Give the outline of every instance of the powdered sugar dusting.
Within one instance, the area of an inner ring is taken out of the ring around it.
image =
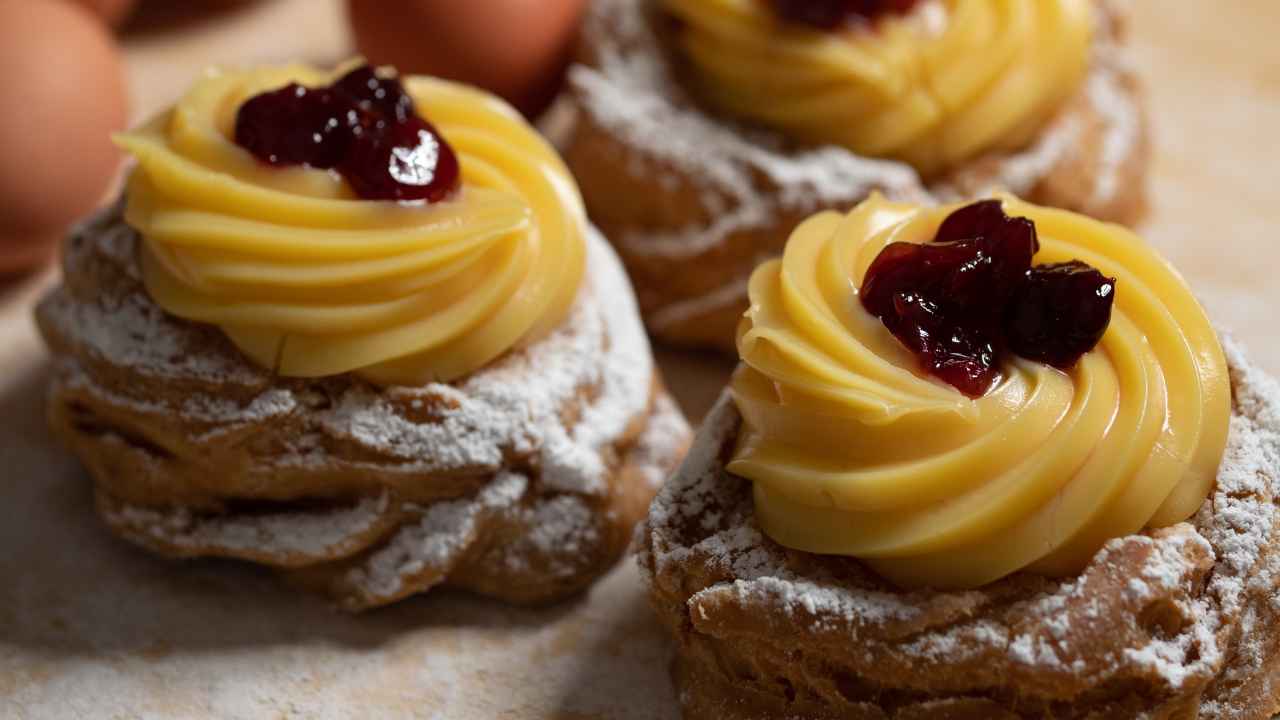
[[[173,546],[203,553],[212,550],[222,553],[248,552],[280,558],[284,565],[318,561],[349,552],[350,539],[371,530],[390,509],[389,498],[385,495],[366,498],[349,507],[330,511],[302,512],[295,510],[274,514],[201,517],[184,508],[160,510],[124,505],[103,507],[102,514],[109,524],[131,529]]]
[[[668,395],[661,395],[656,400],[649,422],[633,450],[633,455],[647,484],[655,490],[667,480],[669,460],[681,455],[688,442],[689,426],[678,406]]]
[[[1126,92],[1116,72],[1108,71],[1093,74],[1086,87],[1091,104],[1104,118],[1103,126],[1104,130],[1097,173],[1095,179],[1091,202],[1095,206],[1105,206],[1115,198],[1120,188],[1121,169],[1135,146],[1142,142],[1143,128],[1140,111],[1130,93]],[[1123,56],[1113,51],[1115,58],[1108,67],[1123,62]]]
[[[271,388],[255,396],[246,404],[241,404],[230,398],[201,394],[193,394],[182,398],[179,411],[187,421],[209,427],[209,431],[196,435],[197,442],[210,442],[243,426],[262,423],[288,415],[299,407],[294,393],[287,389]],[[67,358],[55,358],[54,365],[59,381],[67,390],[92,393],[116,407],[126,407],[143,414],[162,416],[171,411],[170,407],[157,401],[124,396],[107,388],[99,386],[81,364]]]
[[[342,582],[368,598],[393,598],[408,592],[420,592],[444,580],[484,530],[485,523],[498,517],[527,530],[505,547],[502,561],[509,570],[526,571],[529,557],[537,556],[541,574],[568,578],[581,569],[575,560],[601,541],[598,528],[597,510],[587,504],[579,494],[555,494],[526,501],[532,484],[527,476],[503,470],[474,497],[437,503],[425,508],[407,508],[408,512],[422,513],[419,521],[401,527],[384,546],[375,551],[345,575]],[[684,444],[689,429],[670,399],[662,395],[655,405],[649,421],[629,457],[653,483]]]
[[[717,585],[701,591],[690,598],[690,606],[698,607],[724,593],[733,593],[742,604],[761,601],[777,606],[793,616],[801,609],[807,614],[806,621],[820,626],[828,617],[838,616],[847,620],[856,619],[857,624],[880,625],[890,621],[910,621],[920,614],[920,609],[901,602],[889,594],[861,595],[830,590],[812,582],[766,575],[753,580],[735,580],[732,585]]]
[[[190,378],[209,383],[225,382],[250,386],[261,385],[268,381],[268,374],[237,359],[196,352],[196,337],[143,296],[131,294],[116,302],[104,297],[102,302],[81,302],[66,294],[56,294],[45,301],[41,312],[62,336],[75,338],[94,360],[112,365],[132,368],[139,374],[158,379]],[[76,263],[75,251],[70,252],[67,262]]]
[[[118,222],[112,211],[92,216],[70,232],[72,250],[81,249],[82,244],[89,243],[96,245],[98,251],[122,268],[126,277],[141,282],[141,274],[134,260],[138,239],[136,234],[128,225]],[[121,198],[113,212],[123,212],[124,198]]]
[[[584,544],[594,543],[597,539],[593,521],[593,511],[576,496],[560,495],[540,503],[533,509],[527,542],[541,554],[551,555],[562,548],[568,555],[576,555],[584,551]],[[561,567],[562,572],[569,568]]]
[[[407,577],[428,574],[438,581],[443,579],[477,535],[481,518],[484,513],[501,511],[514,505],[526,491],[529,478],[515,473],[504,472],[500,474],[474,498],[436,503],[427,508],[418,522],[402,526],[384,547],[380,548],[347,574],[346,582],[373,597],[393,597],[397,595]],[[435,583],[428,582],[414,589],[420,591]]]

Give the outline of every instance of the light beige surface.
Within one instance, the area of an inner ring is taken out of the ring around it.
[[[0,659],[0,718],[376,718],[633,719],[674,717],[674,701],[666,677],[667,647],[649,614],[636,573],[628,562],[584,599],[542,611],[513,610],[457,594],[436,594],[355,619],[331,612],[319,600],[290,593],[262,571],[222,562],[179,564],[160,561],[111,539],[92,516],[87,483],[74,461],[54,446],[44,428],[41,404],[46,365],[30,319],[30,308],[52,273],[0,289]],[[1135,28],[1138,61],[1149,83],[1157,140],[1154,207],[1145,232],[1183,270],[1217,319],[1250,346],[1255,360],[1280,373],[1280,194],[1280,4],[1266,0],[1226,0],[1214,3],[1138,1]],[[302,59],[324,63],[346,56],[348,43],[337,4],[331,0],[276,0],[163,33],[130,38],[128,57],[137,116],[145,116],[165,103],[208,63]],[[722,385],[729,364],[705,357],[665,355],[670,384],[692,414],[701,414]]]

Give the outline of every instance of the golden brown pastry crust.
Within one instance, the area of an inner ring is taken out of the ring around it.
[[[1235,399],[1231,437],[1214,495],[1189,523],[1111,541],[1080,576],[1055,580],[1020,574],[970,592],[905,592],[894,589],[849,558],[821,556],[784,549],[761,534],[754,519],[748,482],[723,471],[740,419],[727,397],[712,411],[683,466],[660,493],[641,532],[639,559],[655,610],[676,640],[675,674],[686,720],[770,720],[795,717],[844,720],[1139,719],[1265,720],[1280,710],[1280,542],[1277,468],[1280,463],[1280,384],[1249,366],[1239,349],[1227,342]]]
[[[154,551],[176,557],[225,556],[284,569],[301,583],[327,591],[348,610],[365,609],[446,584],[520,603],[547,602],[583,589],[617,560],[655,490],[687,446],[689,428],[661,384],[620,266],[597,235],[590,240],[590,276],[567,322],[549,336],[509,354],[458,383],[379,389],[349,374],[315,381],[280,378],[247,362],[216,329],[167,316],[149,299],[136,273],[136,237],[114,208],[94,220],[68,240],[64,282],[37,307],[37,322],[55,357],[47,410],[52,428],[81,458],[94,481],[99,513],[113,532]]]
[[[666,52],[646,0],[601,0],[593,4],[583,30],[579,64],[570,71],[568,101],[574,117],[561,148],[571,169],[579,180],[592,218],[615,244],[634,283],[646,322],[656,338],[672,343],[732,350],[735,324],[746,305],[746,279],[760,260],[778,254],[792,228],[807,216],[824,209],[846,210],[877,189],[898,200],[956,201],[1005,188],[1033,202],[1082,212],[1102,219],[1133,223],[1144,211],[1149,144],[1137,80],[1121,52],[1127,12],[1114,0],[1100,0],[1098,43],[1090,75],[1083,89],[1055,118],[1032,147],[1012,155],[982,157],[927,184],[905,164],[862,158],[840,148],[794,148],[776,133],[750,128],[706,112],[682,87],[680,65]]]

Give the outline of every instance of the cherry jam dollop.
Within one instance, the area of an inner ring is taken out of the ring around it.
[[[1069,368],[1098,343],[1109,325],[1115,294],[1115,281],[1083,262],[1070,262],[1033,267],[1015,292],[1006,312],[1005,328],[1010,350],[1018,355],[1062,368]]]
[[[451,196],[461,183],[457,155],[433,126],[417,114],[414,103],[397,77],[380,76],[372,67],[363,64],[327,87],[312,88],[294,84],[255,96],[241,105],[235,123],[235,142],[263,162],[277,166],[305,165],[322,169],[336,169],[360,197],[373,200],[417,201],[438,202]]]
[[[999,377],[1000,356],[1009,352],[1067,370],[1098,343],[1109,324],[1115,292],[1115,281],[1080,261],[1033,267],[1031,263],[1040,246],[1033,221],[1006,216],[999,200],[987,200],[960,208],[945,219],[932,242],[921,244],[898,242],[888,245],[869,266],[860,293],[861,302],[890,332],[919,358],[926,370],[972,398],[985,394]]]
[[[834,30],[851,22],[874,20],[885,14],[905,14],[911,11],[919,0],[767,0],[773,11],[778,17],[787,22],[806,25],[823,30]]]

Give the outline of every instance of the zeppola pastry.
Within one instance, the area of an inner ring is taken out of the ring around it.
[[[677,474],[661,490],[641,531],[640,560],[656,610],[677,641],[675,673],[685,718],[991,719],[996,718],[1266,720],[1280,710],[1280,480],[1280,384],[1251,366],[1238,346],[1220,339],[1182,278],[1155,251],[1127,230],[1073,213],[1033,205],[1007,195],[962,206],[920,206],[873,196],[847,214],[823,212],[798,225],[781,258],[763,264],[750,279],[750,307],[736,333],[741,364]]]
[[[686,448],[689,429],[660,382],[625,274],[605,241],[588,225],[576,185],[554,150],[507,105],[479,91],[427,77],[400,78],[361,65],[329,74],[301,66],[207,73],[172,109],[118,140],[138,161],[121,202],[83,226],[67,243],[64,283],[40,303],[36,318],[55,359],[49,406],[51,426],[81,458],[95,483],[98,513],[121,536],[167,556],[227,556],[274,566],[354,611],[385,604],[438,585],[455,586],[516,602],[545,602],[581,590],[615,562],[658,485]]]
[[[566,160],[583,187],[589,214],[616,246],[632,278],[648,328],[663,341],[732,349],[734,325],[746,305],[747,278],[760,260],[775,256],[798,221],[822,209],[846,210],[876,189],[897,200],[956,201],[1003,189],[1041,203],[1109,220],[1132,222],[1144,207],[1148,144],[1137,84],[1124,56],[1126,12],[1112,0],[884,0],[872,2],[794,0],[598,0],[586,17],[579,63],[570,71],[568,98],[574,119],[563,143]]]

